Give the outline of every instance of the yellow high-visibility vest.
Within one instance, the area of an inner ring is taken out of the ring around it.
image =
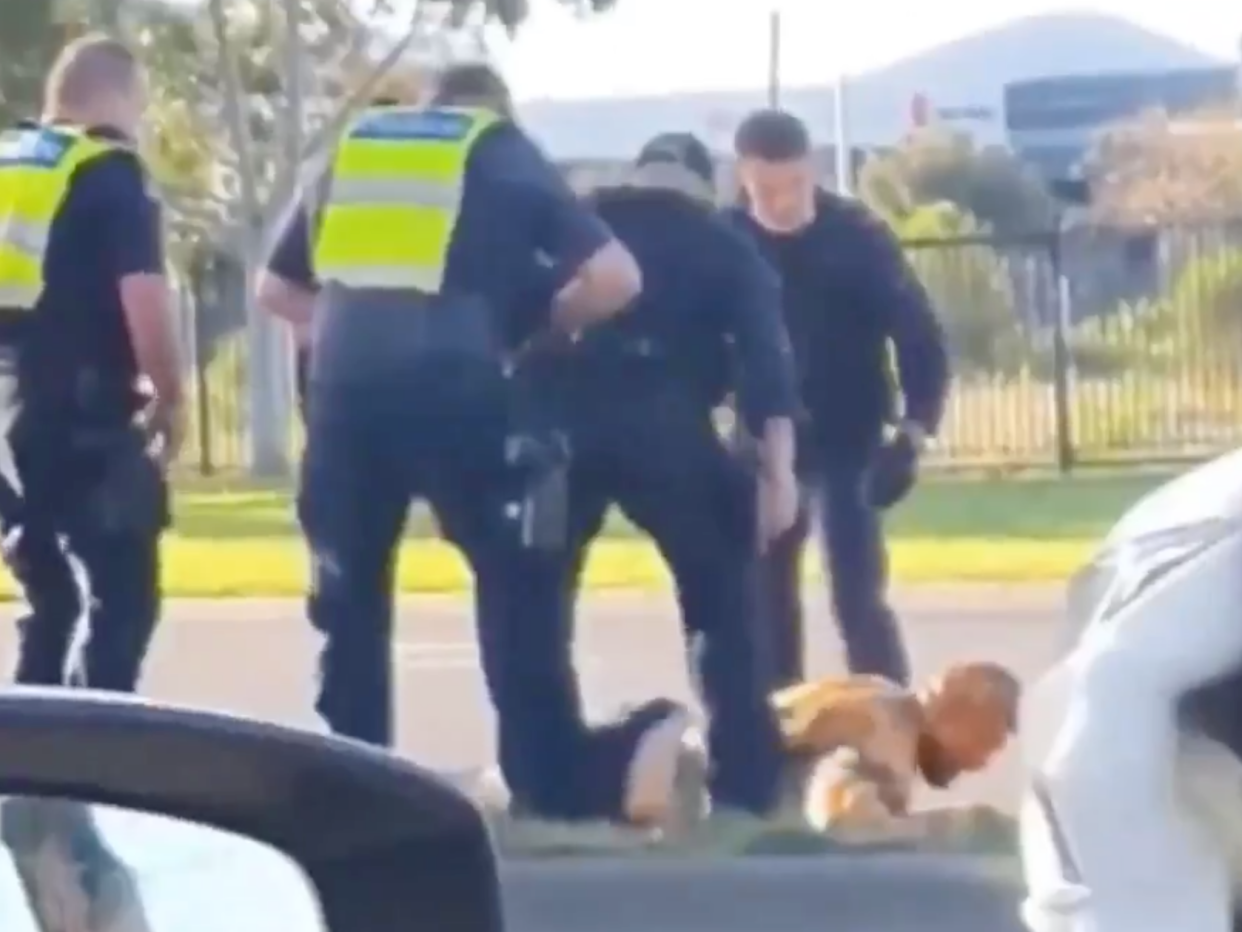
[[[77,170],[87,163],[118,148],[118,144],[89,137],[82,128],[62,126],[17,127],[0,134],[0,309],[34,312],[45,289],[45,260],[52,224],[66,199]]]
[[[433,296],[442,290],[449,250],[460,213],[468,158],[479,137],[500,118],[492,111],[457,108],[382,108],[367,113],[353,125],[336,152],[314,248],[314,269],[319,280],[354,288],[416,290]]]

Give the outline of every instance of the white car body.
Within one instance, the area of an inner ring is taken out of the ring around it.
[[[1021,812],[1022,856],[1028,891],[1023,920],[1035,932],[1232,932],[1237,891],[1242,890],[1242,589],[1242,454],[1241,450],[1204,465],[1156,490],[1129,510],[1104,541],[1098,556],[1070,585],[1069,624],[1065,656],[1026,692],[1022,722],[1022,751],[1030,784]],[[1188,701],[1218,691],[1211,715],[1195,718],[1187,714]]]

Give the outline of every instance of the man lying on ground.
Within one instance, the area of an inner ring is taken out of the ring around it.
[[[916,693],[876,675],[828,678],[788,687],[773,695],[790,761],[787,791],[799,799],[809,824],[819,830],[883,834],[896,829],[910,816],[911,797],[920,781],[935,789],[946,788],[962,774],[982,771],[1003,748],[1015,729],[1020,686],[1014,674],[997,664],[976,662],[954,665]]]

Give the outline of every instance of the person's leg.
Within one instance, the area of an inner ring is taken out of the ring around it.
[[[17,796],[0,803],[0,843],[8,850],[31,916],[39,932],[55,932],[66,928],[126,932],[151,932],[136,872],[119,856],[101,830],[90,805],[72,800]],[[71,916],[81,917],[75,921],[66,919]]]
[[[48,439],[27,409],[0,430],[0,460],[3,483],[10,491],[21,490],[17,502],[10,499],[6,522],[5,559],[28,604],[28,611],[18,621],[19,643],[14,679],[19,685],[65,685],[74,639],[87,607],[83,587],[60,541],[64,516],[79,510],[82,496],[79,478],[66,466],[63,446]]]
[[[1063,929],[1067,919],[1100,932],[1153,932],[1174,927],[1195,932],[1227,932],[1230,928],[1230,885],[1223,853],[1179,801],[1176,763],[1182,761],[1172,699],[1152,689],[1144,671],[1123,654],[1110,651],[1081,659],[1068,713],[1048,754],[1037,761],[1020,814],[1024,871],[1029,891],[1023,915],[1035,932]],[[1215,789],[1236,793],[1236,774]]]
[[[910,683],[909,661],[899,623],[888,602],[888,561],[880,513],[866,499],[865,472],[849,467],[838,467],[827,470],[817,491],[822,531],[822,547],[826,575],[830,576],[833,606],[844,644],[850,673],[881,675],[901,685]]]
[[[608,820],[632,825],[667,827],[675,814],[677,783],[685,738],[690,725],[689,713],[682,705],[661,696],[625,709],[611,719],[587,725],[578,712],[579,741],[572,782],[574,818]],[[590,516],[590,525],[576,525],[577,532],[590,531],[574,549],[572,560],[561,578],[560,609],[566,634],[562,642],[566,662],[570,659],[580,586],[589,545],[602,529],[608,505],[614,498],[615,479],[605,465],[588,456],[571,486],[579,500],[585,494],[593,505],[578,512]],[[547,777],[556,787],[556,773],[548,770]]]
[[[308,617],[325,639],[320,661],[320,683],[316,709],[335,733],[387,747],[392,743],[391,637],[396,553],[411,497],[406,477],[385,454],[385,431],[368,423],[368,417],[334,401],[311,398],[307,411],[308,425],[298,500],[298,514],[312,557],[312,579],[308,602]]]
[[[1242,661],[1242,626],[1237,618],[1237,547],[1225,544],[1197,558],[1193,583],[1170,582],[1090,629],[1072,655],[1027,691],[1022,717],[1037,725],[1053,714],[1057,729],[1047,736],[1027,726],[1025,754],[1039,792],[1029,794],[1022,811],[1023,862],[1030,894],[1025,913],[1035,930],[1062,928],[1068,920],[1101,932],[1152,932],[1173,928],[1190,932],[1225,932],[1231,928],[1229,879],[1221,849],[1190,813],[1196,784],[1237,792],[1237,761],[1186,743],[1178,717],[1178,705],[1197,688],[1233,673]],[[1063,905],[1075,884],[1084,896],[1072,916]],[[1060,828],[1061,850],[1051,842],[1050,822]],[[1204,601],[1204,590],[1220,597]]]
[[[78,665],[70,674],[76,685],[130,693],[136,689],[161,609],[159,533],[109,533],[87,530],[70,536],[70,549],[81,561],[86,575],[90,600],[85,637],[81,646]]]
[[[17,684],[55,686],[65,685],[70,653],[78,626],[85,613],[86,605],[82,588],[71,564],[55,534],[25,530],[11,562],[11,569],[30,609],[17,622],[19,635],[18,654],[14,679]]]
[[[698,680],[708,717],[708,751],[710,759],[710,790],[714,807],[766,814],[777,805],[782,762],[781,743],[775,713],[769,701],[771,681],[765,637],[758,623],[753,480],[709,432],[686,431],[667,437],[669,457],[661,467],[640,472],[636,467],[617,497],[627,515],[656,541],[676,580],[686,633],[696,642]]]
[[[760,619],[769,640],[769,655],[773,676],[772,691],[802,682],[806,679],[804,609],[801,588],[803,559],[810,528],[809,513],[805,502],[795,525],[770,544],[759,560],[757,578]]]
[[[500,768],[519,812],[566,820],[607,817],[613,792],[592,766],[577,674],[573,661],[573,610],[578,578],[588,547],[602,525],[607,503],[595,487],[575,481],[571,487],[570,524],[565,551],[551,552],[522,548],[516,526],[495,519],[504,512],[504,500],[497,500],[496,482],[469,482],[459,473],[450,487],[439,489],[432,499],[446,537],[463,551],[475,575],[476,623],[485,682],[497,716],[497,743]]]

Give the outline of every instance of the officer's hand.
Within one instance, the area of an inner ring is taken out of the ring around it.
[[[758,519],[759,545],[761,550],[790,530],[798,519],[800,505],[800,488],[793,469],[772,472],[763,471],[758,478]]]
[[[869,498],[874,506],[881,509],[888,509],[905,499],[915,486],[917,480],[919,461],[925,442],[923,433],[917,425],[907,422],[900,427],[893,436],[880,450],[871,466],[868,481]]]
[[[170,405],[157,402],[148,425],[152,435],[153,445],[152,451],[166,469],[171,466],[179,454],[185,437],[186,429],[185,411],[182,405]]]

